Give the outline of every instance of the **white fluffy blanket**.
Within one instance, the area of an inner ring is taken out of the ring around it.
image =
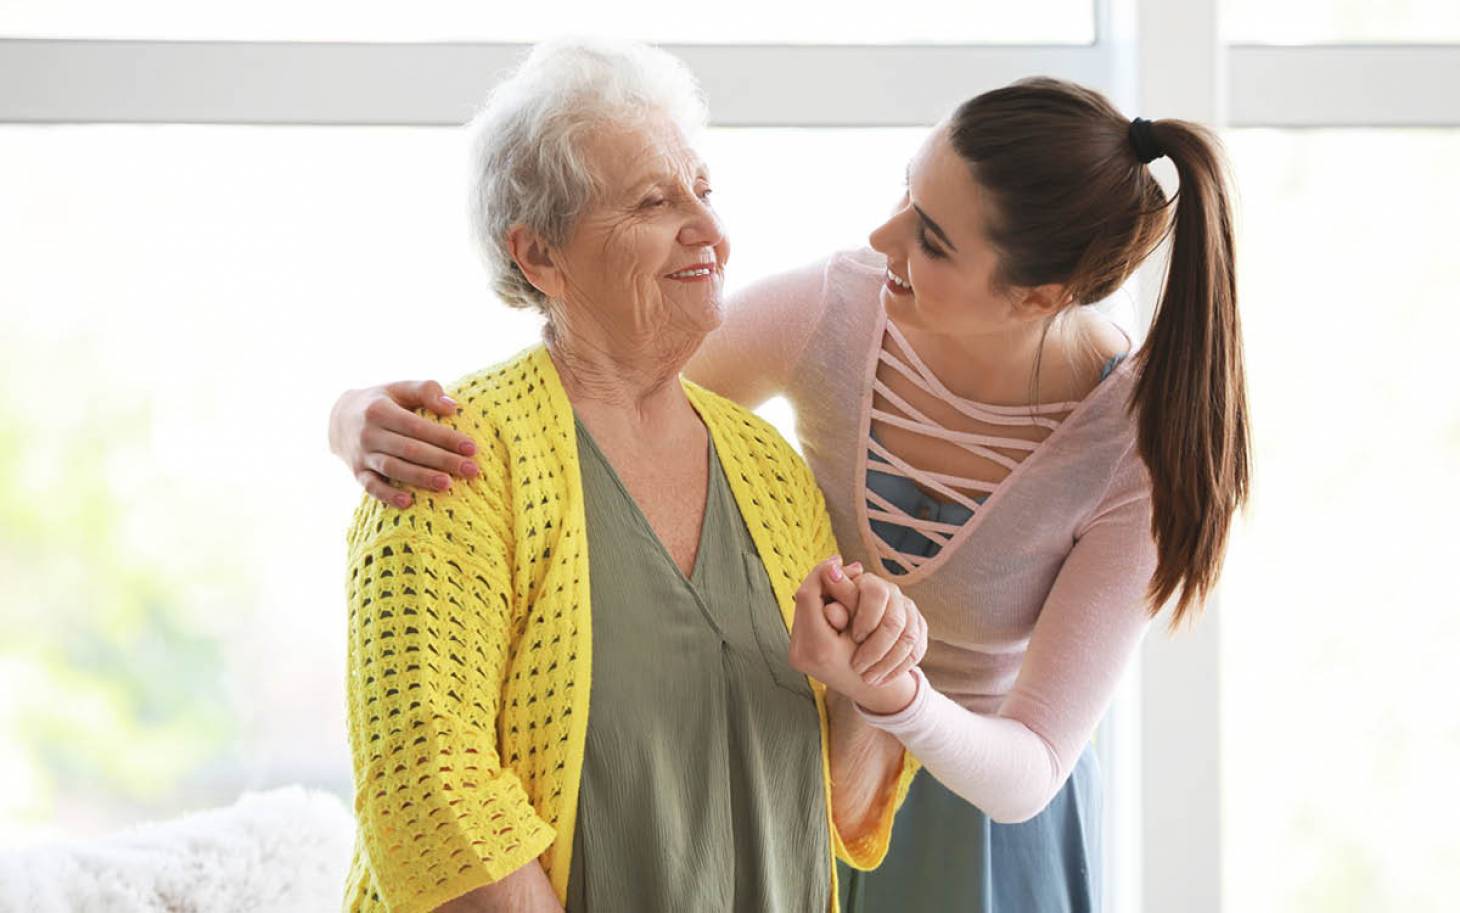
[[[103,839],[0,852],[0,913],[324,913],[339,910],[354,836],[352,815],[334,795],[294,787],[244,795],[233,807],[196,813],[171,821],[145,825]]]

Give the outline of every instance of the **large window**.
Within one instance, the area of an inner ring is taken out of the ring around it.
[[[1450,367],[1460,330],[1460,275],[1455,268],[1448,202],[1460,198],[1460,131],[1249,131],[1228,134],[1242,193],[1241,279],[1256,449],[1257,485],[1249,517],[1240,525],[1222,586],[1222,669],[1224,908],[1235,913],[1366,910],[1442,911],[1455,908],[1450,885],[1460,859],[1460,833],[1449,818],[1460,805],[1460,709],[1452,674],[1460,640],[1453,568],[1460,544],[1460,390]]]

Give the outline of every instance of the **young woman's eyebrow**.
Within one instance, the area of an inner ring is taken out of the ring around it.
[[[909,202],[924,224],[931,231],[952,251],[956,252],[957,248],[951,241],[946,232],[915,203],[911,202],[911,164],[909,163],[905,175]]]
[[[951,251],[957,251],[956,247],[951,241],[941,227],[934,221],[919,207],[915,204],[912,205],[914,209],[927,228],[931,230]]]

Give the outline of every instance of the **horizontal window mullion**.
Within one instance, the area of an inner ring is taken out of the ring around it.
[[[0,40],[0,122],[100,122],[454,125],[468,118],[493,78],[517,61],[525,47],[506,44],[349,44]],[[722,126],[911,126],[932,123],[970,94],[1034,73],[1064,76],[1111,92],[1116,52],[1109,43],[1086,47],[1035,46],[915,47],[672,46],[697,72],[710,98],[714,122]],[[1226,53],[1229,125],[1285,127],[1460,126],[1460,96],[1446,88],[1460,83],[1460,46],[1345,45],[1302,47],[1234,45]]]
[[[0,121],[450,125],[467,120],[493,80],[524,54],[523,44],[367,44],[2,40],[0,54]],[[1113,66],[1110,46],[831,46],[669,46],[696,71],[709,97],[716,126],[908,126],[932,123],[966,97],[1032,73],[1062,76],[1108,90]]]

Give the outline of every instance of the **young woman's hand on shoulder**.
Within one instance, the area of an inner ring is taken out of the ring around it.
[[[329,434],[330,450],[344,462],[368,493],[385,503],[402,508],[410,506],[411,494],[392,486],[394,482],[440,491],[448,491],[452,476],[467,478],[477,475],[478,468],[470,459],[477,447],[469,436],[415,414],[414,410],[423,408],[443,417],[454,414],[457,407],[436,381],[400,381],[346,392],[337,400],[330,417]]]

